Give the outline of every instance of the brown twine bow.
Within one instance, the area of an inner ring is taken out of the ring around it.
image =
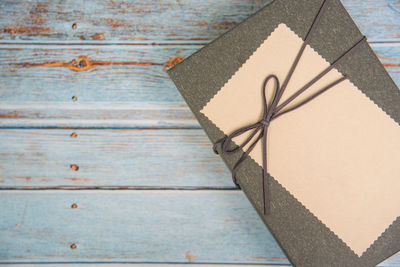
[[[262,139],[263,171],[263,188],[264,214],[269,216],[270,210],[267,165],[267,132],[271,121],[306,104],[331,88],[345,80],[346,76],[341,77],[318,91],[292,107],[282,110],[285,107],[324,76],[345,58],[352,54],[366,39],[365,36],[337,59],[328,67],[292,95],[286,99],[283,103],[279,104],[282,96],[312,35],[322,15],[326,8],[328,0],[324,0],[322,5],[308,32],[304,41],[281,87],[278,77],[273,74],[266,77],[263,83],[262,90],[264,111],[262,119],[255,123],[238,129],[229,135],[216,142],[213,146],[214,153],[218,154],[217,145],[221,144],[222,153],[231,154],[243,149],[254,137],[259,132],[258,136],[255,139],[243,153],[234,166],[232,172],[232,178],[234,183],[239,187],[236,178],[237,170],[254,148],[260,139]],[[232,139],[252,130],[252,132],[246,140],[241,144],[231,149],[227,148],[232,145]],[[266,90],[268,84],[271,79],[275,81],[274,93],[272,103],[268,105]]]

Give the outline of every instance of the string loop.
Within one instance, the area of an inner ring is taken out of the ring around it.
[[[217,146],[221,144],[222,153],[228,154],[232,154],[242,150],[244,151],[239,159],[234,166],[232,172],[232,179],[236,186],[240,187],[237,181],[236,176],[239,168],[260,140],[262,139],[263,173],[263,192],[264,212],[265,216],[270,214],[269,199],[268,175],[267,168],[267,134],[270,123],[275,119],[296,109],[297,109],[346,79],[345,75],[338,79],[291,107],[287,107],[290,103],[323,77],[345,58],[351,55],[362,43],[366,41],[365,35],[356,44],[343,54],[329,66],[280,104],[280,101],[286,88],[311,37],[329,0],[324,1],[297,55],[281,87],[278,77],[273,74],[268,75],[264,80],[262,85],[263,107],[263,117],[257,122],[238,129],[216,142],[213,146],[213,151],[218,154]],[[270,81],[274,81],[274,90],[271,103],[269,105],[266,92],[267,86]],[[240,145],[235,145],[232,139],[251,131],[248,137]],[[247,150],[243,149],[248,145]]]

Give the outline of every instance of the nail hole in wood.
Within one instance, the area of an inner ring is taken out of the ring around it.
[[[78,171],[79,170],[79,166],[75,164],[71,164],[70,167],[73,171]]]
[[[75,101],[79,100],[78,99],[76,96],[72,96],[72,100]]]
[[[77,247],[77,245],[75,244],[71,244],[70,248],[72,249],[76,249]]]
[[[72,132],[70,136],[73,138],[77,138],[78,134],[77,136],[77,133],[73,132],[73,134]]]
[[[72,209],[74,209],[78,208],[78,205],[75,203],[74,202],[71,206]]]
[[[75,29],[73,30],[77,29],[77,24],[75,23],[72,24],[72,29]]]

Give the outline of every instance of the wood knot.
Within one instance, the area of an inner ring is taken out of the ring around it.
[[[173,67],[184,60],[184,57],[180,56],[175,56],[171,58],[170,58],[168,62],[164,65],[164,68],[163,68],[165,72]]]
[[[69,68],[74,71],[86,71],[91,68],[93,67],[93,65],[91,61],[85,56],[80,56],[76,59],[78,60],[73,59],[69,65]]]
[[[77,247],[77,245],[75,244],[71,244],[70,247],[72,249],[76,249]]]

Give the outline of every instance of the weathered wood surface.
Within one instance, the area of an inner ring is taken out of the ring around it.
[[[0,195],[0,207],[9,207],[2,211],[2,220],[0,220],[0,263],[45,262],[144,262],[199,263],[239,263],[288,264],[288,261],[244,195],[239,191],[117,191],[53,191],[2,191]],[[400,257],[396,256],[379,266],[399,266]]]
[[[0,262],[63,262],[68,261],[91,262],[153,262],[244,263],[267,263],[282,264],[289,263],[244,195],[239,191],[164,191],[43,191],[2,191],[0,195],[0,207],[9,207],[2,211],[2,220],[0,220]],[[72,244],[76,245],[76,249],[71,249]],[[77,207],[71,208],[74,203]]]
[[[121,102],[183,102],[179,93],[172,85],[168,78],[164,68],[172,56],[188,56],[198,50],[201,46],[122,46],[118,45],[98,46],[89,46],[1,45],[0,50],[1,89],[0,96],[1,101],[14,102],[65,102],[69,103],[106,102],[116,103]],[[77,100],[73,101],[71,96],[76,96]],[[79,60],[80,55],[86,57]]]
[[[214,264],[184,263],[185,267],[243,267],[243,264]],[[14,267],[57,267],[60,265],[56,263],[34,263],[36,264],[29,263],[25,263],[19,264],[18,263],[11,265]],[[128,265],[125,263],[114,263],[107,262],[109,263],[100,262],[102,263],[84,263],[85,267],[96,267],[100,266],[115,267],[125,267]],[[134,267],[169,267],[173,264],[165,263],[135,263],[129,265],[134,265]],[[65,267],[76,267],[76,264],[72,263],[63,263],[62,266]],[[285,267],[289,265],[281,265],[273,264],[272,267]],[[260,266],[260,264],[251,264],[254,266]],[[261,264],[265,267],[267,265]]]
[[[62,41],[77,42],[130,42],[135,41],[163,43],[169,41],[186,41],[192,43],[196,41],[212,40],[272,0],[260,0],[238,1],[232,0],[194,1],[186,0],[142,1],[138,0],[132,1],[117,0],[103,1],[82,1],[76,0],[48,2],[41,0],[30,1],[18,0],[2,0],[0,4],[0,39],[4,42],[28,41],[47,42],[58,42]],[[399,25],[400,3],[396,0],[343,0],[343,3],[363,32],[369,37],[370,41],[399,41],[400,37],[398,31]],[[76,27],[72,27],[75,22]]]
[[[149,102],[111,103],[104,102],[92,103],[82,103],[47,102],[39,102],[35,103],[29,102],[18,103],[6,102],[0,103],[0,128],[120,128],[191,128],[200,128],[200,126],[190,110],[184,102]]]
[[[56,186],[89,187],[134,187],[139,189],[143,187],[161,187],[178,188],[202,187],[226,189],[234,189],[229,171],[223,162],[212,152],[211,145],[203,130],[195,129],[189,130],[71,130],[1,129],[0,137],[0,187],[52,187]],[[78,171],[70,167],[74,164],[78,166]]]
[[[198,128],[200,127],[164,70],[172,56],[186,57],[202,47],[197,45],[147,46],[71,46],[1,45],[0,50],[0,119],[0,127],[14,127],[85,128],[89,127],[104,128]],[[400,86],[400,44],[373,44],[373,48],[396,83]],[[71,69],[74,58],[79,63],[78,56],[86,56],[83,71],[76,71]],[[74,95],[77,99],[73,100]]]

